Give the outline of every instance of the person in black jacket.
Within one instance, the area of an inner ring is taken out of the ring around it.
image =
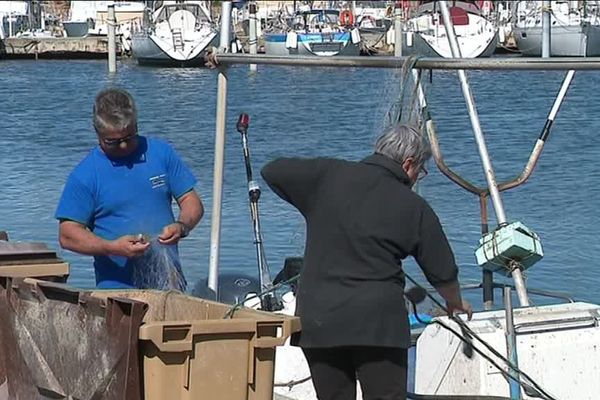
[[[315,390],[320,400],[347,400],[356,398],[356,378],[360,382],[364,400],[405,399],[407,391],[407,350],[410,346],[410,331],[404,297],[405,278],[400,263],[408,256],[413,256],[429,281],[445,300],[450,312],[462,311],[471,316],[471,306],[461,298],[457,276],[458,271],[453,254],[438,218],[427,202],[410,188],[427,173],[425,164],[431,154],[428,144],[416,129],[407,125],[391,126],[375,143],[375,153],[358,162],[327,158],[302,159],[298,158],[279,158],[267,164],[260,173],[275,193],[298,209],[305,218],[307,233],[304,264],[298,286],[296,314],[301,318],[302,331],[292,338],[292,343],[301,346],[308,361]]]

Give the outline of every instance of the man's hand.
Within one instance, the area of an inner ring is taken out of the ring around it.
[[[468,320],[471,320],[473,312],[472,307],[467,301],[463,300],[462,299],[461,303],[446,303],[446,306],[449,313],[449,315],[454,315],[455,312],[462,312],[467,314]]]
[[[184,228],[181,224],[176,222],[168,225],[164,227],[162,233],[159,235],[158,240],[161,244],[169,245],[176,244],[182,237]]]
[[[110,254],[115,255],[122,256],[130,258],[140,256],[147,250],[151,243],[145,241],[138,236],[127,235],[119,238],[110,242],[109,243],[109,250]]]

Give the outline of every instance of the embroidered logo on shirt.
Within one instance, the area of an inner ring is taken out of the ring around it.
[[[161,175],[154,176],[150,178],[149,179],[151,183],[153,189],[160,187],[165,186],[166,182],[166,174],[159,174]]]

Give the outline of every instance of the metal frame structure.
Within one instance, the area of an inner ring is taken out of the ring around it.
[[[477,58],[473,59],[459,58],[446,58],[420,57],[414,63],[414,69],[441,70],[538,70],[542,71],[555,70],[561,71],[572,70],[582,71],[587,70],[600,70],[600,57],[588,57],[584,58],[568,57],[553,59],[546,59],[530,57],[508,58]],[[412,57],[375,56],[368,57],[360,56],[315,57],[293,56],[281,56],[217,53],[213,53],[209,58],[208,62],[214,62],[223,68],[235,64],[247,64],[303,66],[340,67],[385,68],[400,69],[408,60],[412,61]]]
[[[528,71],[543,70],[569,71],[567,75],[540,136],[522,173],[514,180],[497,184],[498,192],[518,186],[528,179],[541,153],[543,145],[549,134],[549,129],[568,88],[576,70],[600,70],[600,57],[547,59],[537,58],[507,58],[469,59],[455,58],[449,59],[433,58],[389,57],[317,57],[228,54],[222,45],[220,51],[213,51],[207,58],[207,65],[218,68],[218,77],[213,190],[213,208],[211,224],[210,256],[208,282],[209,286],[216,294],[218,286],[218,270],[220,242],[221,208],[225,145],[227,101],[227,66],[235,64],[251,64],[297,66],[343,67],[386,68],[399,69],[408,61],[415,70],[429,69],[434,70],[502,70]],[[441,172],[463,188],[480,197],[482,232],[488,232],[487,199],[490,194],[490,188],[478,188],[451,170],[444,162],[435,131],[428,129],[429,136],[435,161]],[[493,303],[493,290],[498,287],[493,281],[491,272],[484,272],[482,286],[484,293],[484,307],[489,309]],[[221,23],[228,23],[224,17]],[[516,287],[519,291],[518,281]]]

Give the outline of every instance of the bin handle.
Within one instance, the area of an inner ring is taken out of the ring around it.
[[[172,324],[168,325],[156,325],[152,326],[146,325],[141,327],[139,338],[152,341],[159,350],[163,352],[190,352],[193,348],[193,343],[192,326],[189,324]]]
[[[235,324],[228,323],[224,324],[222,320],[204,321],[197,323],[178,323],[174,321],[150,322],[140,327],[138,339],[152,341],[160,351],[169,352],[188,352],[193,350],[193,339],[196,334],[217,334],[242,333],[255,334],[251,345],[256,348],[268,348],[283,345],[290,334],[299,330],[299,320],[284,321],[278,320],[255,320],[249,319],[245,320],[237,319]],[[275,337],[265,328],[276,328]]]
[[[291,331],[290,324],[285,321],[271,321],[265,322],[261,321],[257,321],[255,347],[258,348],[267,348],[279,346],[283,345],[289,336]],[[262,336],[260,332],[264,330],[264,328],[275,328],[275,336],[271,335],[266,335]]]

